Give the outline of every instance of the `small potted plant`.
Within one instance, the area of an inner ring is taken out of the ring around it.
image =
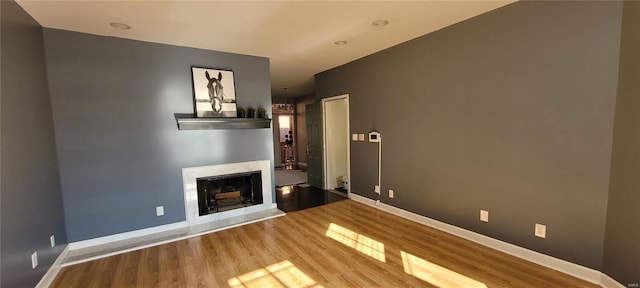
[[[246,116],[246,109],[243,107],[238,107],[236,113],[237,111],[237,118],[245,118]]]
[[[252,107],[248,107],[246,110],[247,114],[246,112],[246,118],[254,118],[255,116],[255,109]]]
[[[262,107],[260,107],[257,109],[257,113],[256,118],[266,118],[266,109]]]

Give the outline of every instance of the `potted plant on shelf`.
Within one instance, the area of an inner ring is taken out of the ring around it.
[[[257,109],[257,113],[256,118],[267,118],[266,115],[266,109],[262,107],[260,107]]]
[[[246,116],[246,109],[243,107],[237,107],[236,111],[237,113],[237,118],[245,118]]]
[[[255,116],[255,109],[252,107],[248,107],[247,109],[246,118],[254,118]]]

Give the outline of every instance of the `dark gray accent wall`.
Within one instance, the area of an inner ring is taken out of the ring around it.
[[[61,252],[66,242],[66,235],[62,200],[50,101],[48,92],[42,27],[13,1],[1,1],[1,7],[1,115],[1,198],[1,226],[0,263],[2,277],[0,287],[34,287],[49,268]],[[39,266],[32,270],[30,255],[34,252],[38,252]],[[54,248],[50,247],[49,238],[52,234],[56,236],[57,244]]]
[[[178,131],[173,113],[193,113],[191,66],[233,70],[238,106],[265,106],[271,116],[269,59],[264,58],[121,39],[50,29],[45,29],[45,46],[52,104],[69,241],[76,241],[177,222],[185,220],[184,196],[181,169],[187,167],[269,159],[273,166],[272,129],[234,130],[200,130]],[[164,205],[165,215],[157,218],[155,207]]]
[[[637,174],[640,169],[640,95],[640,42],[640,2],[630,1],[625,1],[624,5],[620,62],[618,94],[616,110],[610,182],[604,250],[603,272],[624,285],[640,284],[640,217],[638,213],[640,204],[640,179]]]
[[[601,270],[617,82],[622,2],[579,2],[521,1],[316,75],[316,97],[323,98],[346,93],[350,95],[351,133],[365,133],[375,129],[382,133],[382,202],[539,252],[596,269]],[[374,199],[373,185],[377,183],[377,145],[364,142],[351,142],[352,192]],[[547,238],[543,239],[534,236],[534,223],[547,224]],[[490,210],[490,223],[479,222],[479,209]],[[387,189],[395,189],[395,199],[388,199]]]

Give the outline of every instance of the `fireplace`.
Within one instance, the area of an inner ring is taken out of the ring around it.
[[[263,203],[262,194],[261,171],[253,171],[245,173],[228,174],[216,176],[197,178],[198,200],[199,216],[217,213]]]
[[[186,220],[192,225],[207,223],[277,208],[273,198],[275,188],[272,184],[272,173],[273,169],[270,160],[254,161],[222,164],[182,168]]]

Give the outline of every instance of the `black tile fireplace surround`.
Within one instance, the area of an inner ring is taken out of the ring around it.
[[[197,178],[198,201],[199,213],[200,216],[216,213],[263,203],[262,192],[262,188],[261,171],[254,171],[250,172]]]

